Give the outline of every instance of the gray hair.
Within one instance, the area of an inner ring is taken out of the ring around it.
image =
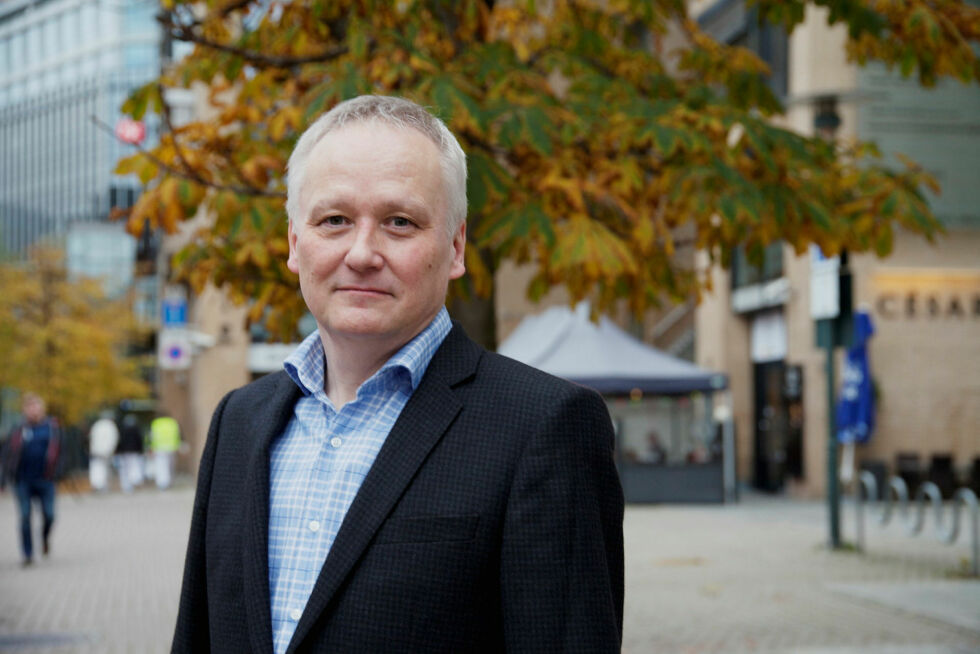
[[[299,196],[307,159],[314,148],[326,134],[351,124],[372,121],[377,121],[398,128],[413,128],[430,139],[437,147],[440,153],[440,164],[443,174],[447,200],[447,227],[451,239],[465,219],[467,211],[466,184],[467,171],[465,154],[457,140],[444,123],[420,105],[408,100],[391,96],[364,95],[340,103],[321,116],[305,130],[298,140],[288,161],[287,174],[287,215],[292,222],[299,219]]]

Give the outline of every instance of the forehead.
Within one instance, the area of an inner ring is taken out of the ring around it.
[[[366,121],[345,126],[327,133],[315,146],[308,157],[300,190],[300,202],[304,216],[320,202],[338,196],[355,196],[362,201],[367,196],[380,200],[383,195],[407,199],[412,198],[440,212],[445,205],[445,190],[439,150],[429,138],[413,128],[393,126],[376,121]]]
[[[310,153],[307,163],[307,168],[349,168],[367,165],[372,167],[383,166],[403,169],[407,171],[439,164],[440,154],[436,145],[427,136],[410,127],[398,127],[374,120],[347,125],[329,132],[323,136]]]

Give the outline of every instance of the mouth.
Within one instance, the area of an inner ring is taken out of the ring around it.
[[[373,296],[377,297],[384,296],[391,296],[391,293],[383,289],[371,287],[349,286],[342,286],[335,289],[338,292],[364,296]]]

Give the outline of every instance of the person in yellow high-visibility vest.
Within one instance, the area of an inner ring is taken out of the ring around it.
[[[151,421],[150,430],[150,448],[153,454],[155,478],[158,489],[167,489],[171,484],[174,470],[176,454],[180,446],[180,430],[177,421],[169,416],[163,415]]]

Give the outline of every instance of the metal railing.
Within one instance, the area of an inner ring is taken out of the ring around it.
[[[952,516],[948,526],[944,517],[944,505],[941,491],[937,485],[931,482],[925,482],[920,485],[911,501],[906,484],[900,477],[892,476],[883,498],[881,510],[877,518],[879,526],[884,527],[888,525],[894,513],[896,504],[905,526],[906,533],[910,536],[918,535],[924,528],[927,502],[932,504],[937,539],[941,542],[952,545],[957,539],[960,529],[961,506],[965,505],[969,512],[972,555],[971,575],[980,577],[980,505],[976,494],[969,488],[960,488],[954,493],[951,505]],[[863,552],[865,548],[864,510],[865,498],[879,499],[877,480],[871,472],[862,471],[855,489],[855,497],[857,529],[857,550]]]

